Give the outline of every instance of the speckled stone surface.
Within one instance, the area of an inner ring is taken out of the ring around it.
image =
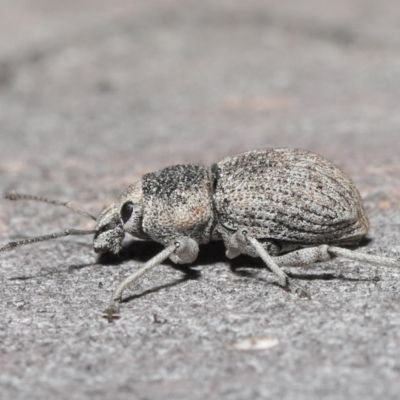
[[[265,147],[299,147],[319,153],[343,168],[354,180],[361,193],[371,223],[370,242],[359,251],[400,257],[400,118],[399,111],[400,69],[400,8],[397,1],[307,0],[299,2],[263,0],[233,1],[86,1],[22,0],[17,2],[1,1],[0,26],[0,191],[20,191],[76,201],[96,216],[142,174],[173,164],[191,162],[207,165],[236,152]],[[122,318],[111,325],[99,317],[118,282],[161,249],[154,243],[126,244],[120,258],[96,259],[89,237],[73,237],[0,254],[0,399],[9,399],[263,399],[397,399],[400,392],[400,270],[338,259],[307,269],[286,269],[314,295],[311,301],[300,300],[279,288],[260,262],[244,257],[229,261],[220,242],[201,247],[201,255],[191,268],[174,268],[168,262],[141,279],[122,306]],[[68,227],[90,229],[95,224],[63,209],[32,203],[0,203],[0,242],[56,231]]]

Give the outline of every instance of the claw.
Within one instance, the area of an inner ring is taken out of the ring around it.
[[[301,299],[305,299],[309,300],[312,298],[308,291],[307,291],[301,286],[293,282],[288,282],[288,283],[287,287],[290,292],[295,294]]]
[[[115,304],[110,304],[103,312],[102,317],[103,317],[107,319],[109,323],[113,322],[114,319],[116,319],[120,318],[119,306]]]

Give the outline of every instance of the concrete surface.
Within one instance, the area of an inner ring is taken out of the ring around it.
[[[0,192],[14,190],[74,200],[96,215],[128,185],[145,173],[173,163],[192,162],[209,164],[223,156],[247,149],[272,146],[289,146],[310,149],[328,157],[350,174],[360,189],[371,221],[370,243],[359,251],[400,257],[400,125],[399,102],[400,78],[400,7],[397,0],[304,0],[300,2],[261,0],[205,1],[51,0],[0,1]],[[99,316],[117,282],[159,250],[158,245],[142,243],[124,249],[120,259],[97,259],[91,248],[91,238],[79,237],[44,243],[0,255],[0,398],[5,399],[314,399],[398,399],[400,391],[400,271],[338,259],[309,269],[288,269],[314,296],[312,301],[300,301],[273,284],[273,277],[258,263],[244,257],[229,263],[220,244],[205,246],[199,259],[187,273],[166,264],[144,277],[132,290],[122,308],[122,319],[110,325]],[[0,203],[1,242],[51,232],[67,227],[91,228],[92,223],[64,210],[33,203]],[[252,337],[256,348],[242,350]]]

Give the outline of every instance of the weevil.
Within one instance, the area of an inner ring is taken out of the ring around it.
[[[5,197],[11,200],[34,200],[67,207],[81,215],[96,220],[96,227],[92,230],[68,229],[62,232],[11,242],[0,247],[0,252],[12,250],[17,247],[70,235],[94,234],[93,247],[96,253],[110,252],[116,254],[120,252],[125,234],[129,234],[138,239],[152,240],[166,247],[118,285],[102,315],[110,321],[120,316],[119,310],[123,292],[148,271],[169,258],[172,262],[182,264],[193,263],[199,252],[199,245],[221,239],[226,247],[226,256],[231,259],[241,254],[261,258],[269,269],[275,274],[279,285],[302,297],[309,297],[308,293],[284,272],[281,266],[308,266],[320,261],[326,261],[338,256],[385,266],[399,266],[399,259],[371,255],[350,250],[347,246],[356,246],[367,233],[369,225],[359,192],[349,177],[336,166],[321,156],[304,150],[283,148],[250,151],[224,158],[210,167],[191,164],[170,166],[156,172],[147,173],[137,182],[128,187],[120,196],[117,201],[104,210],[97,219],[74,204],[31,195],[8,193]]]

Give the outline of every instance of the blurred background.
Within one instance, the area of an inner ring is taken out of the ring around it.
[[[97,215],[117,194],[143,174],[173,164],[187,162],[208,164],[233,153],[263,147],[298,147],[318,152],[343,168],[359,187],[372,223],[371,235],[375,252],[399,252],[400,161],[400,5],[398,0],[304,0],[300,1],[246,0],[145,0],[0,0],[0,192],[14,190],[75,200]],[[65,241],[1,256],[4,308],[3,347],[3,382],[12,397],[26,384],[25,395],[41,375],[40,365],[44,366],[43,384],[30,394],[32,398],[43,396],[52,377],[58,378],[52,390],[58,397],[66,387],[77,397],[96,393],[95,386],[110,391],[133,393],[126,370],[117,381],[112,372],[116,355],[101,356],[90,340],[98,341],[102,350],[114,342],[119,355],[134,342],[135,353],[123,355],[121,365],[137,365],[142,390],[150,397],[166,392],[172,398],[193,398],[255,398],[273,393],[282,399],[343,398],[395,398],[399,391],[398,382],[400,338],[391,324],[400,323],[396,312],[386,319],[388,308],[395,307],[394,289],[385,301],[364,291],[361,300],[353,304],[354,292],[335,301],[350,304],[346,316],[331,305],[328,294],[308,334],[315,338],[290,347],[299,326],[311,320],[309,306],[285,304],[266,319],[258,317],[257,327],[239,323],[246,317],[228,320],[221,331],[230,340],[255,333],[278,335],[284,344],[271,360],[225,354],[212,326],[189,327],[193,312],[174,315],[174,309],[165,309],[165,318],[187,326],[167,333],[183,346],[181,362],[171,375],[163,357],[152,354],[156,339],[168,354],[165,331],[155,335],[145,316],[149,313],[134,301],[125,306],[135,307],[135,319],[108,328],[95,313],[117,282],[116,270],[81,268],[73,274],[65,271],[51,290],[52,275],[40,279],[48,285],[44,295],[53,308],[58,334],[44,333],[38,320],[49,321],[47,313],[31,318],[35,305],[26,304],[20,309],[18,301],[36,301],[40,284],[28,280],[20,287],[10,277],[33,274],[45,266],[93,263],[90,246],[77,248],[77,243]],[[10,205],[0,202],[0,231],[3,240],[47,232],[66,226],[90,227],[74,215],[30,203]],[[93,370],[68,366],[63,358],[81,345]],[[210,296],[211,308],[222,322],[231,315],[219,299],[215,304]],[[262,294],[269,290],[283,303],[288,295],[275,287],[258,285]],[[367,343],[392,332],[392,339],[379,345],[375,354]],[[57,355],[48,359],[46,351],[34,345],[41,337]],[[94,331],[89,334],[89,327],[77,324],[78,307]],[[65,349],[59,348],[59,340],[68,336],[77,342]],[[40,369],[12,374],[17,365],[31,365]],[[187,286],[174,288],[179,306],[186,306],[181,300]],[[162,294],[141,298],[152,309]],[[355,326],[368,326],[367,333],[348,331],[349,321]],[[309,377],[297,376],[303,382],[291,386],[292,378],[303,368]],[[90,391],[79,390],[75,384],[84,376]],[[356,320],[365,310],[373,307],[368,322]],[[342,318],[342,331],[324,323]],[[320,337],[329,337],[334,347],[316,344]],[[243,373],[252,383],[253,392],[239,381]],[[149,340],[150,344],[135,336],[138,325]],[[276,374],[267,375],[265,367],[276,362]],[[198,346],[205,334],[209,339],[207,350]],[[145,348],[155,357],[149,360],[137,348]],[[247,304],[236,292],[231,301]],[[336,365],[343,366],[338,378],[332,372]],[[251,301],[246,315],[251,315],[257,304]],[[78,281],[91,287],[77,290]],[[211,365],[205,360],[213,355],[217,356]],[[103,365],[106,372],[96,371],[96,365]],[[338,281],[339,289],[351,283]],[[143,290],[153,286],[155,281],[150,280]],[[88,278],[72,278],[88,272]],[[190,343],[191,334],[201,339]],[[179,383],[164,386],[171,379]],[[227,359],[231,366],[218,364]],[[82,312],[79,302],[88,305]],[[383,384],[374,384],[377,375]],[[316,347],[321,351],[312,358]],[[318,280],[308,284],[322,285]]]
[[[400,125],[398,106],[400,83],[400,8],[397,1],[347,0],[333,2],[321,0],[289,1],[256,0],[242,1],[131,1],[73,0],[66,2],[50,0],[3,0],[0,4],[0,168],[5,173],[19,173],[9,185],[20,188],[24,177],[41,181],[41,173],[68,175],[68,186],[77,183],[98,191],[113,190],[145,172],[178,162],[211,163],[223,156],[249,149],[273,146],[288,146],[306,148],[320,153],[346,167],[349,173],[358,174],[366,167],[387,163],[399,154],[398,134]],[[55,182],[51,182],[51,190],[60,190]]]

